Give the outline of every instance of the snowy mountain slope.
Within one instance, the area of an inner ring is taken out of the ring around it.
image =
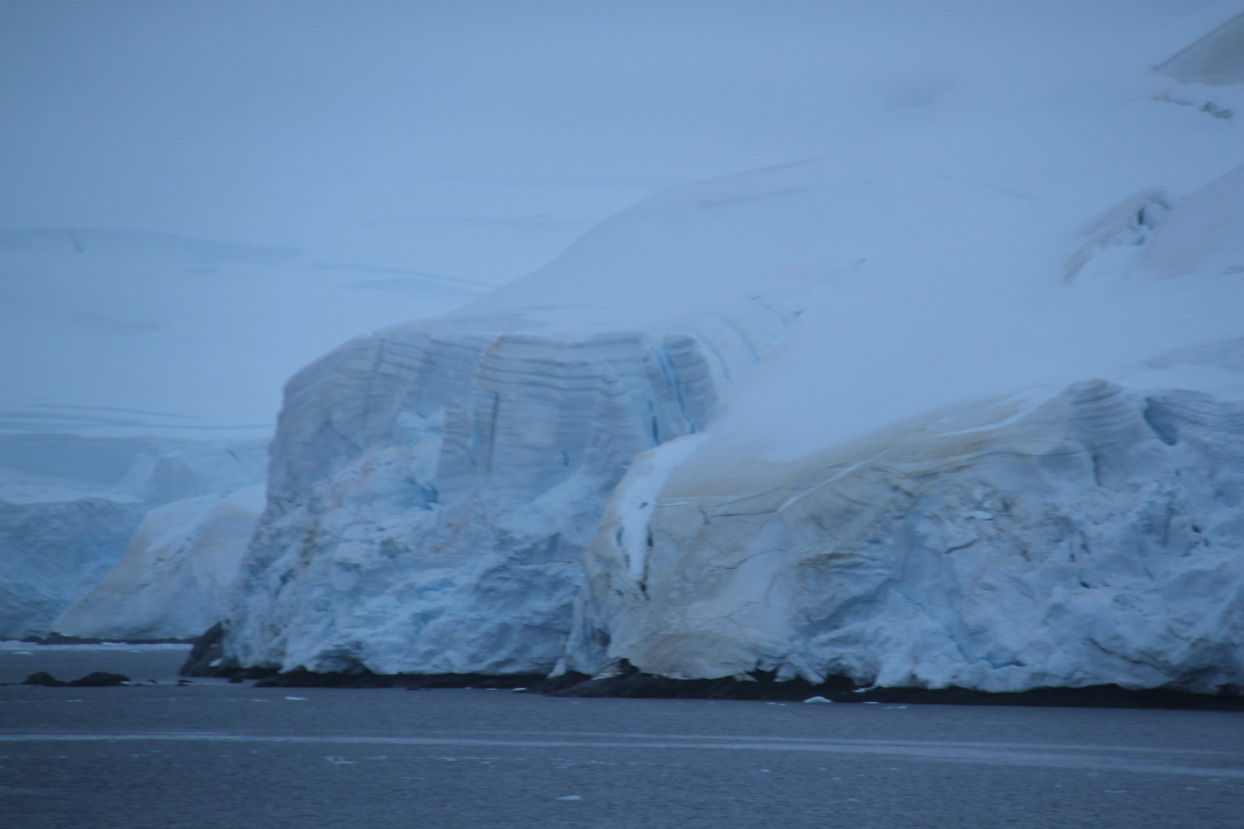
[[[1244,298],[1228,231],[1188,252],[1185,234],[1228,217],[1241,152],[1231,86],[1178,85],[1146,70],[1165,56],[1128,45],[1094,55],[1095,74],[1069,78],[1065,66],[1038,67],[1005,97],[950,98],[907,126],[813,160],[667,189],[595,228],[548,266],[440,320],[394,328],[345,345],[291,380],[274,451],[271,501],[249,554],[224,646],[236,664],[386,672],[516,672],[548,669],[561,650],[582,578],[575,560],[613,490],[614,502],[586,558],[586,585],[562,665],[591,672],[617,657],[671,676],[713,676],[761,667],[814,677],[839,670],[863,679],[1000,688],[1107,681],[1206,688],[1237,681],[1231,654],[1197,622],[1170,622],[1207,571],[1234,583],[1234,494],[1229,462],[1218,479],[1201,471],[1210,458],[1235,458],[1238,420],[1231,346]],[[1008,605],[944,589],[983,569],[982,583],[1027,598],[1024,620],[1001,624]],[[1106,608],[1137,594],[1152,629],[1120,641]],[[1096,525],[1104,529],[1086,542],[1102,559],[1069,568],[1059,556]],[[1089,39],[1070,10],[1067,21],[1041,47],[1048,52]],[[1211,602],[1215,622],[1232,631],[1240,610],[1229,588]],[[1054,589],[1070,572],[1108,590],[1062,599]],[[1162,565],[1119,581],[1139,550]],[[931,561],[963,539],[969,551],[944,566]],[[616,487],[633,455],[662,442]],[[988,519],[1005,528],[996,536],[971,530]],[[1169,260],[1193,262],[1179,279]],[[1210,550],[1191,537],[1210,532]]]
[[[975,285],[970,315],[997,315],[1004,329],[958,313],[959,293],[909,291],[870,306],[875,315],[812,327],[813,314],[737,387],[723,417],[691,445],[662,447],[637,462],[618,490],[586,558],[589,587],[580,601],[565,667],[593,672],[623,658],[645,671],[677,677],[723,676],[759,669],[814,679],[837,673],[865,683],[1010,691],[1045,685],[1171,686],[1202,692],[1244,687],[1244,573],[1241,455],[1244,426],[1244,345],[1237,311],[1244,306],[1244,177],[1238,145],[1213,155],[1218,177],[1191,176],[1173,199],[1153,187],[1083,225],[1085,240],[1069,260],[1078,266],[1056,293],[1011,294],[997,305]],[[1006,271],[1054,281],[1066,271],[1025,255]],[[866,361],[869,377],[813,359],[837,350]],[[1168,186],[1180,179],[1147,160],[1134,171]],[[841,413],[835,400],[847,400],[864,414]],[[961,271],[981,261],[963,258],[954,263]],[[879,337],[866,329],[879,321],[887,326]]]
[[[58,434],[18,434],[0,435],[0,636],[17,637],[48,634],[56,617],[98,583],[121,557],[147,511],[164,504],[204,493],[221,493],[262,481],[267,457],[265,441],[216,442],[143,438],[92,438]]]

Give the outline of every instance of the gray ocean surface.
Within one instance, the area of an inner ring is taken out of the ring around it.
[[[202,679],[178,687],[175,672],[189,649],[178,646],[41,647],[0,642],[0,682],[17,682],[38,669],[68,680],[101,669],[156,683],[112,688],[0,686],[0,825],[8,829],[222,827],[746,827],[758,825],[894,829],[961,827],[1244,827],[1244,713],[1228,712],[679,700],[561,699],[509,691],[263,688]]]

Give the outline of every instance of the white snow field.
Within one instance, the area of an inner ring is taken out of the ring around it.
[[[621,659],[666,677],[721,677],[759,669],[812,679],[840,673],[862,683],[1008,690],[1103,683],[1207,691],[1244,685],[1244,210],[1243,89],[1234,73],[1243,4],[1148,3],[1127,16],[1094,4],[1051,4],[1040,9],[951,4],[977,14],[958,31],[938,29],[944,62],[901,99],[919,112],[902,121],[880,119],[816,158],[666,189],[594,228],[548,265],[449,315],[350,341],[291,380],[273,449],[269,503],[245,560],[225,644],[236,664],[413,673],[601,670]]]

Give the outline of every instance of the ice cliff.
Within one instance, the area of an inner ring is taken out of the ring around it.
[[[593,672],[622,657],[646,672],[677,677],[716,677],[762,670],[819,681],[828,675],[848,676],[863,684],[1012,691],[1047,685],[1119,684],[1135,688],[1168,685],[1205,693],[1244,683],[1244,402],[1183,390],[1142,391],[1095,379],[1042,398],[984,401],[909,422],[827,452],[801,468],[767,467],[761,485],[740,482],[731,494],[691,475],[677,476],[650,499],[651,520],[634,521],[627,490],[643,486],[645,463],[634,465],[588,554],[589,585],[571,648],[570,667]],[[1242,367],[1244,340],[1222,355]]]
[[[292,378],[273,451],[268,505],[245,560],[224,638],[226,659],[236,664],[332,671],[503,673],[573,669],[593,674],[624,658],[642,670],[674,677],[719,677],[758,669],[814,679],[839,673],[864,683],[967,686],[992,691],[1108,682],[1205,690],[1244,685],[1244,525],[1244,384],[1239,309],[1244,306],[1244,157],[1232,111],[1244,103],[1219,54],[1234,47],[1232,23],[1155,74],[1167,52],[1104,53],[1100,78],[1051,76],[1008,99],[952,100],[908,124],[815,159],[669,189],[598,226],[551,264],[446,318],[394,327],[348,343]]]
[[[749,330],[713,316],[646,331],[605,332],[571,339],[551,336],[507,320],[466,318],[394,328],[347,344],[292,379],[273,451],[269,505],[244,566],[240,597],[230,629],[232,655],[241,663],[340,671],[362,666],[377,672],[516,672],[552,669],[568,630],[570,606],[581,587],[579,555],[594,533],[603,505],[635,453],[700,428],[712,413],[726,376],[743,369],[786,324],[782,315],[761,308]]]
[[[642,671],[674,677],[719,677],[761,670],[818,681],[831,674],[884,686],[966,687],[995,692],[1112,683],[1207,692],[1244,687],[1244,345],[1237,316],[1244,294],[1244,167],[1238,165],[1167,209],[1151,196],[1121,224],[1117,207],[1083,226],[1091,256],[1079,249],[1063,301],[1041,308],[1042,330],[1025,346],[1043,349],[1019,363],[1011,342],[978,341],[991,355],[962,350],[934,325],[920,331],[932,360],[871,349],[874,377],[851,388],[850,402],[871,395],[870,414],[886,423],[880,429],[832,410],[835,385],[797,384],[792,369],[833,345],[833,329],[799,330],[756,370],[770,394],[763,407],[736,401],[702,437],[664,445],[637,459],[616,492],[584,561],[588,579],[563,667],[593,673],[624,659]],[[925,295],[920,307],[940,311],[935,323],[972,324]],[[1012,335],[1024,333],[1024,314],[1011,310]],[[1086,378],[1063,385],[1028,385],[1078,374]],[[997,395],[956,401],[971,386]],[[850,380],[850,372],[821,371],[821,377]],[[1104,367],[1128,352],[1145,358]],[[884,389],[897,377],[906,378],[891,398]],[[902,302],[890,302],[887,313],[902,319]],[[972,312],[1000,311],[978,298]]]
[[[262,481],[266,454],[264,441],[218,442],[132,438],[85,437],[61,434],[0,434],[0,637],[17,637],[49,634],[56,617],[95,586],[121,558],[145,515],[155,507],[208,493],[226,492]]]
[[[228,613],[228,600],[238,573],[240,560],[249,543],[265,501],[265,486],[257,484],[220,495],[212,494],[176,501],[148,511],[129,543],[125,556],[87,593],[51,622],[52,632],[70,637],[127,639],[191,638],[197,636]]]

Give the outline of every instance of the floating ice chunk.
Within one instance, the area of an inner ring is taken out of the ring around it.
[[[817,695],[803,700],[804,703],[832,703],[833,701],[823,696]]]

